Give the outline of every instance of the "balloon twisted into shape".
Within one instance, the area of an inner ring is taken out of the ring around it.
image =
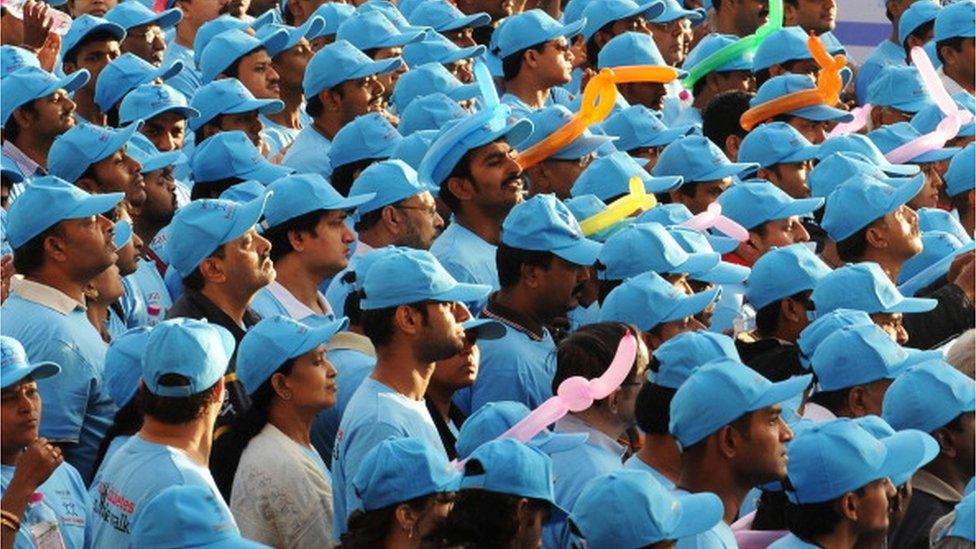
[[[713,227],[728,236],[740,242],[748,240],[748,231],[735,221],[721,214],[722,208],[718,202],[713,202],[707,207],[706,211],[700,213],[680,224],[682,226],[704,232],[708,229]]]
[[[629,193],[612,202],[605,210],[585,219],[579,223],[583,234],[588,237],[612,226],[638,212],[649,210],[658,204],[653,194],[648,194],[642,182],[638,176],[632,176],[629,181]]]
[[[850,112],[854,119],[849,122],[843,122],[836,124],[834,128],[830,131],[827,137],[844,136],[857,132],[866,126],[869,119],[872,107],[871,103],[865,103],[863,106],[854,108]]]

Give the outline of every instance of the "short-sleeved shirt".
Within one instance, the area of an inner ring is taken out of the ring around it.
[[[511,108],[511,116],[515,118],[523,118],[527,117],[533,112],[538,109],[531,107],[518,97],[509,93],[505,93],[500,99],[501,103],[507,105]],[[567,90],[561,87],[552,87],[549,96],[545,102],[543,108],[555,105],[560,105],[568,108],[572,106],[574,98],[572,94]]]
[[[90,488],[93,530],[92,547],[131,547],[131,528],[139,516],[140,508],[165,489],[172,486],[199,486],[211,491],[216,501],[230,514],[207,468],[195,462],[183,452],[170,446],[149,442],[137,434],[133,436],[114,454],[106,465],[99,482]]]
[[[453,219],[451,223],[435,241],[431,247],[431,252],[451,275],[459,282],[491,285],[494,289],[499,288],[499,284],[495,258],[497,247],[483,239]]]
[[[332,169],[328,154],[331,147],[331,140],[320,133],[313,125],[309,124],[303,129],[299,133],[292,143],[282,162],[284,166],[292,168],[301,173],[313,173],[318,174],[328,179],[331,175]]]
[[[290,128],[286,127],[275,122],[264,115],[260,113],[259,117],[264,127],[262,136],[269,145],[270,148],[268,157],[271,157],[290,146],[295,140],[302,129]],[[303,129],[307,124],[308,117],[303,109],[300,123]]]
[[[655,479],[666,489],[672,492],[676,487],[675,483],[670,479],[656,469],[645,462],[636,454],[634,454],[624,462],[624,468],[627,469],[639,470],[647,472],[653,475]]]
[[[99,333],[89,321],[83,305],[65,294],[49,286],[24,279],[13,279],[10,298],[0,308],[0,334],[20,340],[31,362],[51,361],[61,366],[60,374],[37,382],[44,405],[39,434],[55,442],[66,442],[64,453],[66,461],[74,466],[86,481],[91,479],[95,457],[101,440],[112,423],[116,409],[103,384],[104,359],[107,348]]]
[[[91,523],[90,516],[91,504],[84,482],[76,469],[67,463],[62,463],[36,491],[44,495],[44,502],[58,518],[60,532],[67,549],[80,549],[91,547]],[[14,543],[15,549],[33,549],[35,546],[31,538],[27,522],[22,519],[21,526]],[[0,465],[0,496],[6,493],[15,472],[14,466]]]
[[[310,317],[321,318],[328,320],[334,320],[335,316],[329,303],[324,295],[318,293],[317,297],[326,314],[320,314],[299,301],[291,292],[277,281],[273,281],[272,283],[258,291],[250,304],[250,308],[263,318],[267,318],[278,315],[286,316],[294,320],[301,321]]]
[[[367,452],[390,437],[412,437],[422,440],[446,457],[446,453],[435,426],[423,400],[413,400],[371,377],[367,377],[359,387],[347,406],[338,430],[332,464],[335,520],[334,536],[339,536],[347,530],[347,523],[350,513],[361,506],[350,483]]]
[[[372,372],[376,362],[375,350],[369,339],[362,335],[349,332],[342,332],[335,335],[327,344],[327,358],[337,370],[336,383],[338,387],[337,399],[335,405],[320,412],[312,425],[311,442],[324,460],[331,462],[336,436],[345,409],[360,385]]]
[[[110,461],[111,457],[132,437],[128,435],[120,435],[112,439],[100,464],[92,480],[91,485],[96,485],[99,481],[104,472],[106,464]]]

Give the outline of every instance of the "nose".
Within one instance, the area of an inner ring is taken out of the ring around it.
[[[97,220],[102,229],[103,233],[110,235],[114,233],[114,224],[109,218],[104,215],[99,215]]]
[[[69,112],[74,112],[76,108],[76,103],[70,98],[66,95],[62,97]]]
[[[452,310],[453,315],[456,322],[461,323],[465,322],[471,319],[472,315],[468,309],[463,303],[459,302],[454,302]]]
[[[279,81],[280,77],[278,73],[274,68],[269,65],[267,71],[268,69],[268,77],[267,77],[269,82],[275,82]]]
[[[259,234],[255,234],[256,244],[255,248],[261,255],[265,254],[269,252],[271,248],[271,244],[269,240]]]
[[[443,219],[440,214],[435,211],[434,215],[433,224],[435,228],[439,230],[444,228],[445,224]]]
[[[151,45],[153,51],[158,51],[165,50],[166,46],[166,43],[161,34],[157,34],[152,40]]]
[[[175,142],[171,135],[167,132],[161,133],[161,135],[157,137],[154,144],[160,152],[167,152],[172,151],[176,149]]]
[[[337,377],[337,370],[333,364],[329,360],[325,360],[325,366],[327,377],[331,379]]]
[[[793,439],[793,432],[787,423],[780,417],[778,421],[780,425],[780,440],[783,442],[787,442]]]
[[[906,329],[903,325],[900,324],[896,326],[896,342],[900,345],[906,344],[909,340],[909,335]]]
[[[129,167],[130,173],[136,174],[140,172],[142,168],[142,164],[134,158],[126,154],[125,155],[128,167]]]
[[[576,280],[577,284],[582,283],[590,279],[590,271],[588,267],[578,267],[576,273]]]
[[[810,236],[808,232],[801,222],[797,221],[794,231],[794,242],[798,243],[801,242],[806,242],[810,240]]]
[[[374,79],[373,82],[373,93],[374,97],[382,96],[386,90],[384,85],[378,80]]]
[[[346,244],[353,243],[356,239],[356,237],[350,229],[346,223],[343,223],[342,234],[342,242]]]
[[[258,116],[254,116],[251,123],[251,130],[254,136],[260,136],[260,134],[264,128],[263,124]]]
[[[144,247],[144,242],[134,231],[132,234],[132,242],[137,252],[137,254],[141,255]]]

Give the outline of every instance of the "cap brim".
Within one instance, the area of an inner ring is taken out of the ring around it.
[[[751,272],[750,268],[723,261],[722,261],[712,269],[703,273],[689,273],[689,277],[694,280],[715,284],[739,284],[746,280]]]
[[[486,51],[485,46],[480,45],[476,46],[473,46],[461,48],[440,59],[440,64],[449,64],[466,59],[470,59],[484,55]]]
[[[846,111],[825,105],[816,105],[787,112],[788,116],[789,115],[820,122],[827,121],[849,122],[853,120],[853,115]]]
[[[721,254],[731,253],[737,249],[741,242],[727,236],[715,235],[706,231],[705,236],[709,243],[715,251]]]
[[[669,144],[680,138],[696,132],[697,128],[694,126],[682,126],[680,127],[671,128],[661,132],[646,134],[646,140],[641,142],[641,146],[647,147],[654,146],[664,146]]]
[[[882,171],[889,175],[897,177],[910,177],[918,175],[921,170],[919,166],[911,164],[894,164],[889,162],[885,159],[883,164],[878,166]]]
[[[802,162],[816,158],[819,151],[819,147],[815,145],[811,145],[807,146],[804,146],[780,160],[776,163],[785,163]]]
[[[720,292],[720,288],[711,288],[711,289],[675,300],[675,307],[666,315],[661,319],[660,323],[670,322],[692,316],[700,313],[717,299]]]
[[[935,105],[934,101],[927,97],[923,97],[918,99],[897,104],[891,105],[892,108],[905,112],[915,114],[928,107]]]
[[[677,497],[681,510],[681,515],[677,525],[666,535],[670,539],[679,539],[699,534],[708,531],[724,518],[724,506],[721,500],[714,494],[707,492],[699,493],[682,495]]]
[[[493,138],[485,141],[487,143],[491,142],[499,138],[505,138],[508,143],[511,147],[516,148],[530,136],[533,130],[533,125],[528,119],[522,118],[508,125]]]
[[[583,236],[572,245],[561,249],[554,249],[550,252],[571,263],[582,266],[589,266],[595,263],[602,248],[602,244]]]
[[[2,388],[6,388],[18,383],[25,378],[29,377],[34,381],[51,377],[59,374],[61,370],[60,366],[52,362],[38,362],[40,363],[30,364],[22,368],[15,368],[5,372],[2,381]]]
[[[266,203],[272,193],[270,191],[265,194],[247,203],[240,204],[238,212],[235,217],[233,226],[218,244],[221,245],[239,238],[257,224],[263,214]]]
[[[721,165],[697,179],[696,181],[706,181],[719,180],[728,177],[740,176],[747,173],[751,173],[757,171],[760,166],[756,163],[731,163]]]
[[[795,376],[783,381],[773,383],[771,387],[752,404],[749,411],[754,411],[786,401],[802,393],[810,384],[813,378],[811,374],[800,376]]]
[[[940,447],[934,438],[923,432],[911,429],[898,432],[879,441],[887,448],[887,455],[878,473],[878,478],[887,477],[900,477],[912,473],[935,458],[940,453]]]
[[[390,47],[400,47],[423,40],[426,33],[424,30],[413,30],[391,35],[385,38],[375,46],[379,48]]]
[[[651,193],[659,193],[668,192],[676,189],[684,183],[684,179],[680,176],[652,176],[645,171],[637,175],[641,177],[644,183],[646,192]],[[635,159],[642,168],[647,164],[646,159]]]
[[[132,225],[126,220],[119,220],[115,225],[113,229],[113,242],[117,248],[122,248],[131,240],[133,233]]]
[[[795,199],[783,207],[776,215],[775,219],[784,219],[793,216],[803,216],[811,213],[823,206],[825,202],[825,198],[808,198],[804,199]]]
[[[610,137],[597,135],[585,135],[579,137],[575,140],[552,155],[552,159],[563,160],[575,160],[591,154],[607,143],[612,143],[615,139]]]
[[[183,14],[181,10],[176,8],[161,11],[156,18],[151,19],[146,23],[156,23],[162,30],[166,30],[176,26],[183,18]]]
[[[389,73],[395,70],[401,66],[403,62],[401,57],[393,57],[364,64],[359,70],[353,72],[347,80],[362,78],[369,76]]]
[[[477,13],[459,18],[437,29],[437,32],[450,32],[459,30],[468,27],[473,28],[482,27],[489,24],[491,21],[491,16],[484,12],[479,12]]]
[[[882,311],[884,313],[921,313],[930,311],[938,305],[938,299],[906,297],[904,299],[892,306]]]
[[[288,31],[280,29],[259,40],[262,47],[269,52],[273,52],[278,53],[287,48],[290,38]]]
[[[175,76],[183,70],[184,66],[183,62],[180,60],[175,60],[168,65],[157,70],[154,78],[161,78],[164,82]]]
[[[284,110],[284,104],[281,100],[275,99],[256,99],[252,100],[247,100],[236,106],[224,112],[228,114],[238,114],[257,110],[261,114],[275,114]]]
[[[952,263],[958,256],[976,250],[976,242],[970,241],[957,250],[932,264],[913,276],[898,287],[900,292],[906,296],[914,296],[917,292],[933,283],[939,278],[947,274]]]
[[[921,191],[925,184],[925,175],[921,173],[910,179],[903,179],[898,185],[891,185],[895,190],[886,209],[885,214],[892,213],[911,200]]]
[[[255,179],[266,184],[268,184],[280,178],[293,174],[295,170],[274,164],[262,158],[255,162],[252,169],[246,172],[241,173],[240,176],[243,179]]]
[[[679,7],[680,8],[668,11],[666,5],[664,12],[652,21],[654,23],[667,23],[682,18],[688,18],[691,22],[693,26],[705,19],[705,11],[698,9],[694,10],[690,10]]]
[[[295,358],[311,351],[321,345],[327,342],[337,333],[346,329],[349,324],[349,319],[344,317],[337,320],[321,322],[315,322],[311,324],[312,329],[308,331],[306,337],[301,343],[293,352],[289,358]]]
[[[80,204],[64,216],[64,219],[76,219],[101,214],[113,209],[121,202],[124,197],[124,193],[110,193],[106,194],[95,194],[88,197]]]
[[[447,91],[447,95],[452,99],[456,101],[462,101],[474,98],[479,94],[480,89],[478,84],[473,83],[471,84],[464,84]]]
[[[182,151],[176,150],[152,156],[142,164],[141,173],[149,173],[166,167],[185,163],[188,160]]]
[[[63,89],[68,92],[71,93],[85,85],[90,80],[90,73],[85,69],[81,69],[63,77],[50,92],[42,95],[49,95],[59,89]]]
[[[526,444],[548,455],[576,449],[586,443],[589,438],[589,433],[555,433],[544,429],[526,443]]]
[[[462,326],[466,332],[473,334],[476,339],[492,340],[499,339],[505,335],[506,330],[503,324],[497,321],[490,319],[483,319],[473,318],[463,323]]]
[[[437,295],[431,296],[430,300],[434,301],[449,302],[479,302],[486,298],[493,288],[489,285],[462,283],[457,283],[454,287]]]
[[[957,147],[946,147],[929,151],[912,159],[911,162],[916,163],[920,163],[939,162],[953,158],[961,149]]]
[[[555,38],[561,36],[568,39],[582,33],[586,23],[586,19],[581,19],[563,26],[558,32],[552,33],[552,35],[549,39]]]
[[[721,256],[717,253],[687,253],[688,257],[686,261],[676,266],[675,272],[684,273],[703,273],[713,269],[721,262]]]

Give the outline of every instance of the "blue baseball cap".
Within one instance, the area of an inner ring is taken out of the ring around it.
[[[844,418],[821,423],[805,422],[797,427],[794,438],[787,447],[789,488],[786,493],[791,503],[810,504],[830,501],[882,478],[903,476],[906,472],[916,470],[938,454],[938,444],[930,435],[914,430],[903,431],[879,440],[853,420]]]
[[[419,170],[420,165],[425,155],[438,136],[438,130],[419,130],[409,134],[402,139],[395,149],[391,158],[401,160],[416,170]],[[436,195],[439,189],[435,186],[430,186],[431,192]]]
[[[250,32],[248,23],[242,19],[233,16],[228,14],[223,14],[212,20],[205,23],[199,27],[195,36],[193,44],[194,55],[198,65],[204,50],[214,37],[228,30],[239,30],[245,32]]]
[[[485,298],[491,290],[490,286],[477,284],[459,283],[450,275],[429,251],[405,248],[396,248],[375,261],[367,273],[362,285],[365,295],[360,305],[363,310],[373,310],[426,301],[453,302],[476,302]]]
[[[266,47],[268,55],[272,58],[283,52],[296,46],[303,39],[308,39],[318,33],[325,25],[324,19],[318,16],[313,15],[306,20],[306,22],[299,27],[294,27],[275,23],[271,23],[261,26],[256,33],[257,39],[264,39],[269,37],[281,30],[285,31],[287,36],[287,41],[281,44],[277,42],[269,43]]]
[[[970,143],[957,154],[950,163],[948,169],[943,177],[945,184],[945,191],[947,195],[954,197],[976,188],[976,174],[974,174],[974,165],[976,165],[976,144]]]
[[[511,247],[523,250],[551,252],[564,260],[577,265],[588,266],[595,263],[603,245],[584,236],[578,222],[568,208],[552,194],[535,196],[513,207],[502,224],[501,242]]]
[[[825,314],[818,315],[800,334],[796,344],[799,349],[800,363],[807,369],[811,369],[810,360],[819,345],[828,337],[841,328],[855,326],[868,326],[873,325],[873,321],[867,313],[859,310],[840,308]]]
[[[873,262],[844,265],[822,278],[811,296],[818,314],[826,313],[842,307],[864,311],[870,314],[881,313],[917,313],[930,311],[938,304],[936,299],[904,297],[890,280],[878,264]]]
[[[5,78],[13,72],[21,68],[30,67],[41,69],[40,63],[36,55],[26,49],[12,45],[5,44],[0,46],[0,78]]]
[[[374,198],[374,193],[367,193],[345,198],[327,181],[321,175],[312,173],[302,173],[285,176],[271,183],[268,188],[272,192],[264,208],[265,221],[261,224],[265,229],[277,226],[290,220],[314,211],[352,210]]]
[[[720,249],[716,248],[712,241],[723,237],[709,237],[709,233],[682,226],[669,226],[665,229],[683,249],[690,254],[710,254],[714,252],[727,253],[734,250],[736,246]],[[714,269],[688,274],[690,279],[716,284],[739,284],[747,278],[751,268],[722,260]],[[735,240],[725,237],[726,241],[730,241],[739,244]],[[637,220],[638,223],[644,223],[648,221]],[[723,245],[724,241],[719,241],[718,245]]]
[[[939,278],[947,274],[952,263],[959,255],[970,252],[976,249],[976,243],[970,240],[967,244],[962,242],[952,234],[941,231],[923,232],[921,237],[923,247],[920,253],[905,261],[898,276],[899,290],[904,294],[910,296],[933,283]]]
[[[761,42],[755,52],[752,62],[752,72],[756,73],[764,69],[768,69],[774,65],[781,65],[788,62],[800,60],[810,60],[814,59],[807,46],[808,33],[799,26],[786,26],[771,33]]]
[[[101,71],[95,89],[95,103],[104,111],[108,111],[131,90],[143,84],[149,84],[157,79],[168,80],[184,69],[182,61],[177,60],[164,67],[157,67],[131,53],[127,52],[111,62]]]
[[[172,8],[157,12],[139,2],[128,2],[122,1],[106,13],[104,19],[121,27],[127,31],[135,27],[153,24],[157,25],[163,30],[167,30],[176,26],[183,18],[183,12],[178,8]]]
[[[837,152],[856,152],[863,155],[884,172],[896,176],[912,176],[918,174],[920,170],[919,166],[908,164],[894,164],[888,161],[874,143],[864,135],[853,133],[848,135],[831,137],[819,145],[818,158],[822,162]]]
[[[63,78],[59,78],[44,70],[36,67],[28,66],[10,73],[0,81],[0,94],[4,99],[0,108],[0,122],[6,124],[14,110],[30,102],[50,95],[62,88],[69,93],[73,92],[87,83],[90,75],[86,69],[79,70]]]
[[[675,0],[662,0],[664,7],[664,11],[658,16],[652,19],[651,22],[660,24],[670,22],[678,19],[685,18],[689,19],[692,25],[695,26],[704,21],[706,17],[705,9],[700,8],[692,9],[686,9],[682,2]]]
[[[934,27],[934,36],[932,42],[937,43],[951,38],[976,36],[976,31],[974,23],[976,19],[976,4],[971,0],[963,0],[948,5],[939,12]]]
[[[116,129],[88,124],[78,124],[56,138],[49,151],[48,170],[50,174],[71,182],[75,181],[92,165],[110,156],[121,149],[125,148],[127,143],[142,124],[141,120],[120,129]]]
[[[551,105],[531,112],[528,117],[533,126],[533,130],[530,136],[521,144],[522,149],[526,149],[540,142],[572,120],[574,115],[566,107],[559,105]],[[549,158],[560,160],[575,160],[594,153],[601,147],[614,140],[610,137],[595,135],[586,128],[582,134],[573,141],[552,154]]]
[[[333,88],[345,81],[391,72],[400,67],[403,61],[398,57],[374,61],[360,51],[348,41],[339,39],[318,51],[308,63],[303,81],[303,87],[306,97],[311,97],[320,93],[324,90]]]
[[[658,49],[653,39],[649,34],[641,32],[626,32],[616,36],[606,43],[600,51],[598,57],[598,69],[628,66],[669,66]],[[679,78],[683,78],[687,73],[679,70]]]
[[[461,48],[437,32],[430,32],[420,41],[409,44],[403,48],[403,57],[410,67],[417,67],[429,63],[451,64],[457,61],[483,56],[486,50],[485,46],[480,45]],[[430,4],[441,3],[434,1],[429,1]]]
[[[256,111],[262,114],[274,114],[284,109],[284,103],[277,99],[257,99],[237,78],[224,78],[209,83],[199,88],[190,102],[190,107],[197,111],[199,116],[188,119],[188,125],[192,131],[196,131],[218,116],[224,114],[237,114]]]
[[[899,19],[898,26],[898,44],[904,46],[909,35],[924,24],[935,21],[942,8],[940,4],[930,0],[926,0],[918,2],[913,2],[908,9],[903,12]]]
[[[774,184],[764,180],[754,180],[750,182],[744,182],[734,185],[722,193],[718,198],[718,202],[722,207],[722,214],[748,229],[754,229],[765,223],[773,220],[786,219],[793,216],[806,216],[824,205],[825,200],[821,198],[794,199]]]
[[[766,168],[783,163],[791,163],[807,161],[817,157],[818,147],[814,145],[790,125],[784,122],[772,122],[760,125],[747,134],[741,143],[738,155],[738,161],[758,163],[759,167]]]
[[[663,323],[681,319],[698,314],[718,299],[720,288],[714,288],[688,296],[678,290],[655,272],[647,272],[626,280],[607,295],[600,309],[600,322],[622,322],[632,324],[645,331],[650,330]]]
[[[428,95],[417,97],[411,101],[407,107],[400,114],[400,122],[396,129],[405,137],[417,131],[428,130],[438,130],[449,121],[462,118],[469,113],[459,105],[458,101],[440,92],[435,92]]]
[[[682,176],[685,184],[723,179],[727,177],[737,177],[758,170],[758,165],[754,163],[731,163],[722,150],[706,137],[699,135],[688,135],[669,144],[661,153],[651,173],[658,177],[668,176]]]
[[[307,37],[310,41],[317,38],[326,37],[335,35],[340,25],[355,13],[355,7],[349,4],[334,2],[328,2],[319,6],[313,13],[313,17],[316,16],[320,17],[324,20],[325,24],[318,32],[314,33]]]
[[[187,159],[183,152],[179,150],[160,152],[151,141],[140,133],[136,132],[130,139],[127,145],[127,154],[136,160],[141,166],[140,172],[144,174],[165,168],[169,166],[185,164]]]
[[[266,51],[282,51],[290,40],[289,33],[283,29],[278,29],[268,33],[259,38],[238,29],[231,29],[220,33],[213,37],[204,47],[198,63],[201,73],[202,81],[206,83],[214,80],[224,71],[239,59],[263,47]]]
[[[268,184],[295,171],[291,169],[273,164],[265,159],[243,131],[230,131],[216,134],[197,144],[193,151],[190,161],[196,184],[234,177],[245,180],[254,179]]]
[[[976,541],[976,504],[976,497],[972,490],[974,483],[971,478],[963,498],[954,508],[955,516],[952,527],[946,535],[960,538],[972,542]]]
[[[352,487],[364,511],[369,512],[432,494],[457,491],[460,486],[461,474],[442,454],[436,451],[426,442],[416,438],[398,438],[390,437],[365,454],[352,480]]]
[[[466,467],[459,490],[478,489],[503,494],[542,500],[551,504],[555,513],[565,517],[565,512],[556,505],[553,489],[554,478],[551,458],[538,450],[511,438],[504,438],[490,441],[481,445],[469,456],[467,464],[477,463],[481,465],[480,469]]]
[[[361,50],[394,47],[401,47],[413,42],[423,39],[424,31],[401,31],[382,13],[378,11],[370,11],[359,10],[343,21],[338,27],[336,35],[338,40],[345,40]]]
[[[138,389],[142,373],[141,363],[147,347],[151,328],[147,326],[140,326],[128,330],[122,334],[114,337],[106,352],[104,367],[104,380],[109,395],[117,407],[122,408],[132,401],[136,394]]]
[[[820,391],[835,391],[869,383],[884,379],[895,379],[905,370],[908,353],[900,346],[881,328],[875,324],[840,327],[825,338],[816,348],[810,360],[812,369],[816,374]]]
[[[502,59],[531,46],[542,44],[560,37],[568,39],[582,32],[586,19],[564,25],[555,20],[542,10],[538,9],[532,9],[511,16],[503,20],[492,35],[489,50],[498,57]]]
[[[671,493],[648,471],[622,469],[596,478],[587,483],[574,504],[571,519],[585,538],[587,547],[594,549],[616,549],[626,547],[644,547],[663,541],[680,539],[703,533],[716,526],[723,519],[724,507],[718,496],[709,492],[676,495]]]
[[[976,411],[976,385],[973,380],[949,364],[941,360],[934,360],[913,366],[900,375],[885,393],[882,407],[884,419],[895,429],[915,429],[929,433],[946,425],[961,414]]]
[[[459,458],[463,459],[468,457],[482,445],[497,438],[530,414],[529,408],[521,402],[509,401],[496,401],[487,403],[476,410],[462,425],[457,437],[456,446]],[[576,449],[589,439],[589,433],[556,433],[545,429],[526,442],[527,445],[547,454],[551,454]]]
[[[682,66],[684,70],[689,71],[713,54],[738,41],[739,37],[732,35],[713,33],[702,38],[696,46],[690,50]],[[710,72],[752,71],[752,56],[748,54],[743,54],[732,59]]]
[[[668,129],[655,112],[643,105],[635,105],[620,110],[608,117],[600,126],[606,135],[618,138],[614,143],[614,148],[625,152],[644,147],[656,147],[665,146],[684,136],[700,133],[700,129],[696,126],[681,126]]]
[[[20,170],[20,168],[14,160],[6,156],[0,156],[0,162],[2,162],[2,176],[6,179],[13,183],[24,182],[24,177]]]
[[[236,365],[237,378],[250,396],[282,366],[285,361],[299,357],[324,344],[336,334],[348,327],[348,321],[345,317],[332,321],[307,324],[282,315],[276,315],[262,320],[250,328],[241,340]]]
[[[868,138],[872,140],[881,151],[886,154],[906,144],[923,136],[920,132],[908,122],[899,122],[901,123],[890,124],[874,130],[868,133]],[[942,147],[925,152],[907,161],[918,164],[923,163],[938,162],[951,159],[961,149],[957,147]]]
[[[187,119],[199,117],[199,112],[189,106],[185,96],[174,88],[166,84],[142,84],[126,94],[119,105],[119,123],[124,124],[129,124],[138,120],[147,120],[167,112],[173,112]]]
[[[77,219],[104,213],[114,208],[124,197],[124,193],[110,193],[93,195],[55,176],[42,176],[32,180],[12,204],[7,214],[7,238],[14,251],[49,228],[66,219]]]
[[[724,359],[742,362],[733,339],[725,335],[703,330],[680,333],[665,342],[652,353],[659,365],[656,373],[648,370],[648,381],[656,385],[677,390],[698,367],[713,360]]]
[[[653,208],[642,213],[634,220],[638,222],[655,222],[670,227],[679,225],[693,218],[692,214],[685,205],[677,203],[659,204]],[[717,235],[707,232],[702,233],[714,251],[724,254],[734,251],[740,244],[737,240],[725,236]],[[682,239],[673,233],[676,239],[686,250],[690,251]]]
[[[206,321],[186,318],[174,318],[162,322],[154,327],[150,333],[142,360],[142,377],[147,389],[154,395],[172,397],[186,397],[203,392],[215,384],[225,373],[236,345],[233,335],[224,327]],[[176,374],[187,378],[189,384],[176,386],[160,384],[160,379],[169,374]]]
[[[227,200],[239,203],[245,203],[264,195],[268,188],[263,184],[255,180],[247,180],[229,187],[218,195],[218,199]],[[259,227],[257,232],[263,232],[263,228]]]
[[[455,5],[444,0],[429,0],[419,4],[408,14],[408,18],[412,24],[429,27],[439,33],[458,31],[465,28],[474,28],[486,26],[491,22],[491,18],[486,12],[477,12],[467,15],[460,11]]]
[[[793,93],[810,90],[815,90],[817,85],[807,74],[785,74],[771,78],[761,85],[756,96],[749,100],[750,107],[756,107]],[[829,121],[848,122],[853,120],[853,115],[846,111],[822,103],[785,112],[788,115],[814,121]]]
[[[893,436],[896,432],[885,420],[876,415],[867,415],[852,419],[855,423],[877,439],[880,440]],[[916,471],[916,469],[911,469],[890,477],[892,484],[897,487],[901,486],[910,480]]]
[[[639,4],[632,0],[592,0],[584,9],[582,15],[585,23],[582,28],[584,39],[589,40],[598,30],[611,23],[639,15],[643,15],[648,20],[652,20],[663,14],[665,9],[664,3],[656,0]]]
[[[564,203],[579,223],[581,223],[586,219],[607,210],[607,205],[595,195],[587,194],[565,200]],[[610,237],[633,222],[633,218],[625,218],[617,222],[610,226],[588,236],[589,238],[598,242],[604,242]]]
[[[369,197],[357,205],[357,212],[359,216],[382,208],[428,191],[429,190],[419,183],[415,170],[402,161],[390,159],[375,163],[363,170],[353,183],[349,191],[350,198]]]
[[[821,160],[808,174],[807,181],[812,196],[826,198],[843,182],[853,177],[868,176],[883,182],[893,187],[897,187],[910,182],[910,179],[890,177],[867,157],[860,153],[851,151],[838,151]]]
[[[384,15],[400,32],[405,33],[417,32],[426,33],[430,31],[430,27],[412,25],[400,10],[397,4],[386,0],[369,0],[356,8],[357,13],[374,11]]]
[[[959,221],[951,212],[937,208],[921,208],[917,210],[919,228],[923,233],[933,231],[940,231],[948,233],[957,238],[960,242],[967,243],[973,241],[972,237],[968,234]]]
[[[220,246],[242,236],[257,224],[263,212],[268,196],[266,194],[249,202],[241,204],[225,200],[213,199],[196,199],[178,210],[171,221],[165,247],[170,265],[183,279],[193,273],[202,261],[211,255]]]
[[[946,116],[937,104],[926,106],[912,117],[911,123],[920,133],[925,134],[933,132]],[[971,113],[976,112],[976,97],[966,92],[961,92],[952,96],[957,105]],[[961,126],[957,135],[959,137],[971,137],[976,135],[976,120],[970,120],[969,122]]]
[[[580,174],[571,188],[571,195],[576,196],[592,194],[605,201],[609,201],[621,195],[629,193],[629,181],[631,177],[638,177],[642,182],[647,193],[665,192],[678,188],[683,182],[683,178],[679,176],[653,176],[646,171],[642,165],[647,162],[643,159],[636,159],[624,152],[615,151],[608,154],[595,158]]]
[[[821,225],[831,238],[836,241],[841,241],[849,237],[878,219],[900,208],[920,192],[925,183],[924,174],[920,174],[896,187],[869,176],[853,176],[842,183],[827,197],[824,216]]]
[[[62,57],[67,57],[89,34],[105,32],[112,36],[114,39],[120,42],[126,37],[126,30],[121,26],[106,19],[88,14],[84,14],[72,21],[71,25],[67,32],[64,36],[61,49]]]
[[[598,258],[604,269],[598,269],[598,278],[602,280],[624,280],[647,272],[664,273],[702,273],[713,270],[720,262],[720,255],[716,253],[687,253],[661,224],[650,222],[633,224],[621,230],[607,240],[600,253]]]
[[[25,350],[19,341],[9,336],[0,336],[0,381],[0,388],[5,389],[18,383],[23,379],[29,377],[34,381],[51,377],[57,375],[61,370],[60,366],[52,362],[42,362],[30,363]]]
[[[124,219],[122,219],[114,223],[113,238],[113,242],[116,248],[117,249],[121,249],[129,243],[133,234],[133,230],[131,222]]]
[[[789,246],[772,249],[757,260],[746,283],[746,299],[758,310],[772,303],[806,290],[813,290],[823,278],[831,272],[830,268],[806,246],[802,244],[794,244]]]
[[[419,97],[438,92],[444,93],[456,101],[471,99],[479,94],[478,84],[463,84],[440,63],[429,63],[418,67],[414,67],[399,78],[393,90],[391,99],[398,112],[403,112],[412,101]]]
[[[391,157],[402,137],[396,129],[384,116],[375,112],[370,112],[359,116],[341,128],[334,138],[328,152],[328,156],[334,169],[363,159],[385,159]]]
[[[678,389],[671,402],[669,430],[683,449],[687,449],[745,414],[777,404],[792,398],[803,392],[812,380],[812,375],[798,376],[774,384],[757,372],[737,360],[722,358],[710,362],[697,368]]]
[[[875,107],[890,107],[909,113],[916,113],[934,102],[926,90],[920,74],[917,68],[913,66],[906,66],[886,65],[882,69],[871,83],[868,89],[867,101]]]
[[[255,549],[268,547],[242,537],[226,505],[212,488],[195,485],[174,485],[166,488],[139,507],[132,524],[132,544],[144,547],[191,547],[203,549]]]

